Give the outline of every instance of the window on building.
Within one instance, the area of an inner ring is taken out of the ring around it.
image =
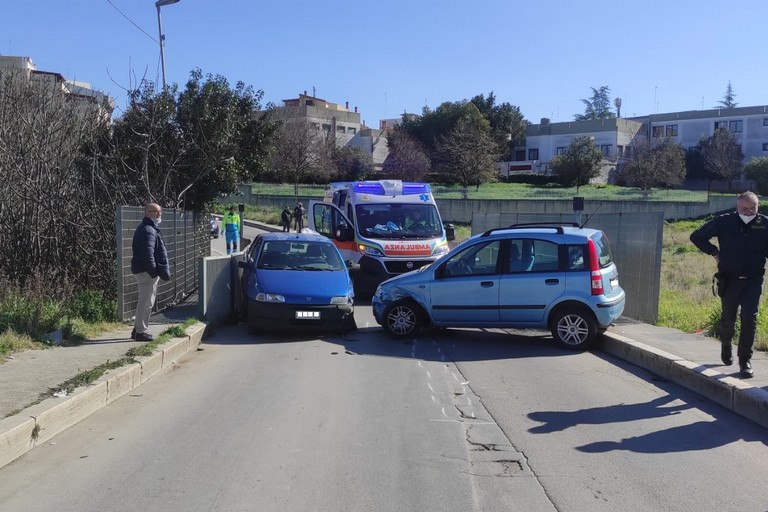
[[[632,154],[632,146],[627,146],[625,147],[624,156],[626,158],[631,158]]]
[[[664,128],[666,128],[666,132],[665,132],[667,137],[676,137],[678,134],[678,125],[668,125]]]
[[[528,150],[528,160],[538,160],[539,156],[539,151],[537,148],[533,148]]]
[[[515,153],[515,161],[525,161],[525,150],[516,150]]]
[[[329,124],[323,124],[322,127],[325,132],[330,132],[331,130],[331,125]]]
[[[348,129],[348,133],[355,134],[356,132],[356,128],[352,127],[351,127],[349,128]]]
[[[345,131],[346,131],[344,126],[337,126],[337,133],[345,133]]]
[[[622,158],[624,155],[624,146],[620,145],[617,145],[617,156],[618,158]]]
[[[741,133],[743,130],[743,121],[741,120],[737,120],[733,121],[730,121],[729,124],[729,128],[728,128],[731,133]]]
[[[762,151],[764,152],[768,152],[768,143],[763,143],[762,146]]]
[[[725,121],[716,121],[714,124],[714,129],[716,130],[720,128],[727,129],[727,122]]]
[[[557,147],[556,150],[556,155],[561,155],[565,154],[566,150],[566,147]]]
[[[652,137],[656,138],[665,136],[664,135],[664,126],[656,126],[652,127]]]
[[[763,121],[763,126],[768,126],[768,118],[764,118]]]
[[[314,106],[314,101],[312,100],[306,100],[306,106]]]
[[[612,151],[612,145],[608,144],[610,145],[601,145],[600,148],[602,155],[607,158],[611,157]]]

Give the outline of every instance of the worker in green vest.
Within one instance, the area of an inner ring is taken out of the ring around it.
[[[223,217],[223,222],[225,230],[226,250],[228,255],[232,253],[237,252],[239,240],[240,218],[236,212],[234,206],[230,206],[229,210]]]

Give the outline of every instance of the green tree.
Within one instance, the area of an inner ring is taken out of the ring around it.
[[[647,193],[653,188],[670,188],[680,184],[685,178],[685,151],[680,145],[675,143],[670,139],[665,139],[652,147],[647,139],[642,139],[633,144],[629,161],[625,164],[622,174],[624,179]]]
[[[602,154],[590,136],[581,136],[573,139],[564,154],[556,156],[550,161],[550,166],[558,177],[560,184],[565,187],[580,186],[588,184],[590,180],[600,175],[600,166],[602,159]]]
[[[768,194],[768,157],[754,157],[745,164],[743,169],[745,177],[755,182],[759,192],[762,196]]]
[[[496,152],[501,155],[501,160],[505,161],[512,160],[513,153],[516,145],[521,145],[526,133],[526,122],[518,107],[506,102],[497,105],[495,94],[491,91],[486,98],[482,93],[474,97],[469,101],[476,106],[478,110],[490,123],[490,133],[497,146]]]
[[[735,94],[732,87],[731,83],[729,80],[727,87],[724,97],[717,103],[719,104],[712,108],[734,108],[738,105],[735,101]]]
[[[388,155],[383,164],[383,170],[386,175],[399,179],[413,181],[421,181],[431,168],[431,162],[421,142],[412,136],[405,128],[397,126],[389,132],[387,137]]]
[[[498,173],[497,166],[498,159],[497,146],[490,133],[488,122],[483,118],[467,116],[459,119],[455,126],[447,136],[441,138],[437,145],[437,150],[442,156],[439,170],[451,176],[449,181],[456,181],[464,187],[464,196],[468,198],[468,186],[478,187],[482,184],[494,181]]]
[[[336,147],[333,152],[332,157],[335,163],[339,179],[346,181],[357,181],[364,180],[372,174],[373,170],[373,159],[362,148],[351,146]]]
[[[700,140],[697,146],[702,158],[704,168],[712,179],[719,179],[728,181],[729,183],[740,176],[744,156],[734,136],[727,130],[723,128],[718,128],[710,137]]]
[[[199,210],[214,201],[220,194],[235,192],[237,184],[259,173],[264,167],[277,126],[269,116],[257,117],[253,114],[260,109],[261,90],[257,92],[240,82],[233,89],[224,77],[208,75],[204,78],[200,69],[193,71],[183,91],[179,94],[175,85],[163,92],[156,92],[154,84],[146,81],[129,94],[130,104],[123,117],[115,122],[111,140],[112,148],[107,151],[116,175],[125,181],[135,183],[132,192],[144,202],[152,200],[164,206]]]
[[[465,101],[456,102],[444,102],[434,110],[424,106],[421,116],[404,116],[402,127],[419,140],[427,150],[429,156],[434,160],[434,154],[438,141],[449,134],[460,118],[468,116],[480,119],[482,115],[474,104]]]
[[[610,88],[607,86],[601,86],[599,89],[591,88],[593,93],[590,99],[581,99],[585,106],[585,114],[575,114],[573,118],[577,121],[605,119],[612,119],[617,116],[611,111]]]

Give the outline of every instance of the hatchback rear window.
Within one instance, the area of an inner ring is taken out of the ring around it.
[[[597,251],[600,268],[605,268],[609,266],[613,263],[612,255],[608,241],[608,240],[604,233],[601,232],[594,235],[592,239],[595,245]]]

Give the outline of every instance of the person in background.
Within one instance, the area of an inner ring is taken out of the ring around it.
[[[304,216],[306,212],[301,202],[297,202],[297,203],[294,209],[295,228],[298,233],[304,226]]]
[[[281,221],[283,229],[283,232],[290,232],[291,212],[288,206],[286,205],[283,210],[281,214]]]
[[[227,255],[237,252],[239,240],[240,218],[236,212],[234,206],[230,206],[228,212],[224,215],[223,220],[225,231],[225,238]]]
[[[157,203],[150,203],[145,206],[144,217],[141,223],[135,230],[132,242],[132,248],[131,271],[134,275],[138,286],[138,301],[136,309],[134,328],[130,338],[144,342],[153,340],[153,336],[148,331],[149,321],[156,296],[157,286],[160,278],[168,282],[171,278],[170,267],[166,249],[159,230],[159,226],[162,220],[162,209]]]
[[[732,342],[735,332],[736,315],[740,307],[740,319],[741,323],[738,347],[740,375],[743,379],[753,377],[753,369],[751,363],[752,351],[757,324],[758,308],[763,284],[766,260],[768,256],[768,217],[758,213],[758,198],[753,192],[747,191],[738,196],[736,202],[736,211],[713,218],[691,234],[690,239],[695,246],[706,254],[713,256],[717,264],[718,273],[725,282],[725,290],[721,297],[722,312],[720,322],[721,360],[726,366],[733,363]],[[711,244],[710,239],[717,237],[718,246]]]

